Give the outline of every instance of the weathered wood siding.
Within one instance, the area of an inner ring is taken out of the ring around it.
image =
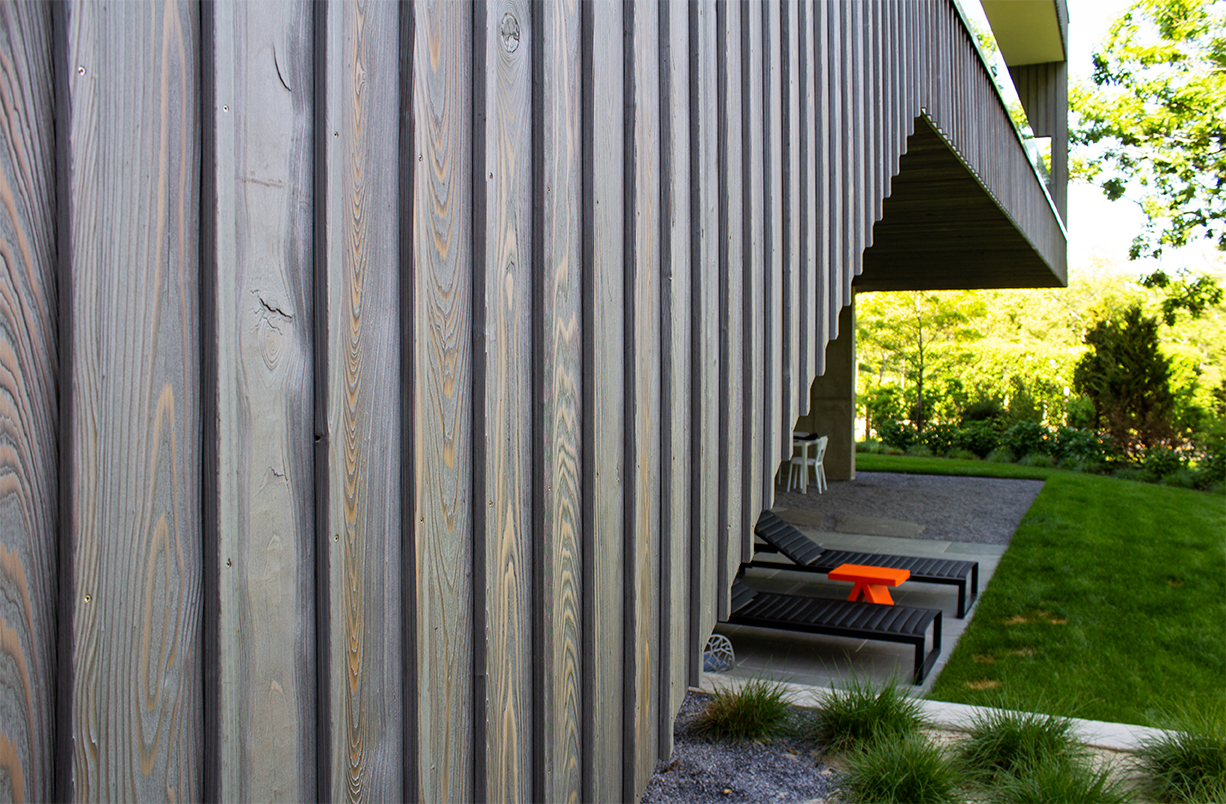
[[[633,800],[671,744],[671,723],[740,563],[752,555],[751,525],[774,495],[774,476],[874,233],[909,142],[945,149],[1057,276],[1063,269],[1063,232],[955,8],[948,2],[798,0],[382,2],[8,3],[0,8],[0,799]]]

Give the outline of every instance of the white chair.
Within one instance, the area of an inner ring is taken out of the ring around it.
[[[819,494],[827,488],[823,464],[828,438],[824,436],[814,440],[810,438],[794,438],[793,445],[794,454],[790,461],[788,483],[787,490],[791,490],[796,479],[795,485],[799,487],[802,493],[807,493],[808,471],[812,467]],[[810,457],[810,450],[815,454]],[[799,455],[795,454],[799,449]]]

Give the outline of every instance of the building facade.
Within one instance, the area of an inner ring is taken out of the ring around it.
[[[355,2],[17,2],[0,4],[0,792],[14,799],[424,800],[632,801],[671,745],[671,724],[740,563],[752,556],[752,523],[772,503],[774,475],[811,396],[854,290],[1064,284],[1064,0],[986,4],[1036,134],[1053,137],[1050,177],[1034,168],[958,5],[950,0]]]

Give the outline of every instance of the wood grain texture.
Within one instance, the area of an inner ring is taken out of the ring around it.
[[[838,338],[838,313],[842,306],[840,285],[850,281],[849,265],[851,248],[848,234],[849,172],[845,125],[847,117],[847,93],[843,90],[846,80],[847,64],[844,58],[844,5],[836,0],[828,0],[827,7],[829,22],[829,46],[828,59],[830,96],[828,105],[830,126],[826,140],[829,148],[830,203],[829,228],[831,239],[829,255],[830,266],[826,288],[827,320],[827,343]]]
[[[817,229],[818,199],[817,186],[819,179],[815,162],[816,114],[814,108],[814,43],[813,4],[807,1],[798,3],[798,70],[800,109],[799,113],[800,159],[800,217],[801,237],[799,255],[801,270],[798,306],[800,311],[800,375],[802,388],[799,397],[798,415],[808,415],[810,406],[810,388],[816,373],[816,342],[819,327],[816,314],[818,257]]]
[[[626,527],[628,582],[626,606],[627,627],[635,638],[627,657],[627,742],[623,757],[627,787],[639,792],[654,770],[658,746],[655,733],[660,705],[658,688],[661,666],[658,612],[660,545],[660,323],[661,275],[660,270],[659,9],[657,0],[633,0],[632,77],[634,85],[631,125],[633,141],[626,143],[628,157],[634,161],[631,230],[628,234],[628,293],[632,294],[632,321],[627,324],[629,366],[634,392],[627,423],[633,453],[629,494],[633,519]]]
[[[198,297],[199,163],[197,104],[198,13],[189,3],[99,5],[83,2],[67,8],[69,83],[68,168],[70,229],[73,413],[72,512],[74,578],[72,715],[74,794],[79,800],[162,800],[199,798],[201,741],[199,389]]]
[[[691,497],[695,479],[690,452],[690,403],[691,351],[690,180],[689,11],[685,3],[661,3],[661,260],[661,490],[661,559],[660,588],[661,658],[658,756],[667,757],[672,753],[672,723],[686,693],[689,649],[689,564]]]
[[[691,328],[693,333],[691,375],[691,460],[697,468],[692,500],[691,543],[691,636],[689,684],[696,685],[700,676],[701,652],[717,620],[718,554],[719,489],[718,485],[719,437],[719,356],[720,338],[718,320],[718,200],[719,194],[717,150],[718,113],[716,47],[716,9],[712,3],[697,3],[689,6],[690,120],[690,256],[692,299]]]
[[[580,254],[580,116],[579,9],[577,0],[532,6],[542,19],[539,52],[541,143],[536,197],[539,206],[541,314],[539,318],[541,385],[538,408],[543,426],[539,430],[542,477],[536,478],[542,501],[536,533],[545,552],[539,570],[542,589],[538,631],[540,644],[542,734],[541,775],[536,800],[577,802],[581,798],[580,713],[581,660],[581,548],[580,544],[582,420],[585,413],[581,406],[581,332],[582,304]],[[596,570],[615,574],[614,566]]]
[[[741,6],[742,20],[742,154],[743,216],[749,235],[743,248],[744,276],[746,281],[742,291],[745,305],[746,393],[745,420],[749,430],[750,470],[749,507],[751,511],[761,511],[768,507],[768,487],[774,483],[774,467],[766,467],[764,418],[766,414],[765,380],[766,250],[766,220],[764,174],[764,160],[758,157],[765,147],[762,124],[763,116],[763,20],[758,8],[749,3]],[[720,591],[726,596],[730,579]],[[720,616],[727,617],[726,601]]]
[[[471,360],[469,335],[471,174],[469,141],[473,130],[469,102],[471,9],[465,4],[442,2],[415,4],[414,101],[417,167],[413,221],[416,342],[414,415],[417,433],[415,461],[418,588],[417,629],[424,639],[419,655],[419,720],[417,733],[422,800],[466,800],[472,797],[471,695],[470,580],[468,572],[473,550],[470,517],[470,464],[472,448],[469,389]]]
[[[397,163],[399,136],[399,60],[397,8],[389,3],[342,3],[327,8],[326,80],[327,164],[327,198],[326,264],[328,296],[328,349],[329,509],[330,696],[331,746],[326,748],[332,769],[330,797],[337,802],[403,798],[401,745],[405,728],[400,697],[386,691],[398,689],[401,665],[400,490],[401,401],[397,373],[384,368],[400,365],[400,223],[397,219],[399,175],[386,167]],[[443,384],[422,380],[418,386],[429,393]],[[431,332],[436,336],[449,330],[438,325]]]
[[[474,203],[474,305],[483,322],[481,347],[474,352],[475,397],[481,411],[474,437],[486,447],[480,452],[473,527],[485,556],[474,580],[486,603],[474,613],[481,621],[473,641],[486,690],[479,701],[484,716],[484,745],[476,746],[479,779],[490,800],[525,801],[532,799],[533,658],[532,651],[532,425],[533,421],[532,342],[533,301],[531,59],[538,45],[528,4],[502,1],[481,6],[474,47],[481,49],[485,68],[473,80],[483,84],[476,114],[479,155],[473,167],[480,179]]]
[[[214,5],[215,97],[208,115],[215,129],[216,239],[217,429],[218,586],[220,593],[220,796],[227,800],[286,800],[315,799],[314,534],[312,286],[312,59],[309,3],[281,5],[224,2]]]
[[[831,93],[829,55],[829,17],[826,0],[815,0],[812,7],[814,99],[813,107],[814,127],[812,175],[815,183],[815,214],[817,233],[814,243],[815,283],[813,300],[816,338],[814,372],[818,375],[825,374],[825,346],[829,340],[829,305],[827,301],[835,238],[835,231],[832,216],[832,147],[831,140],[833,107],[829,101]]]
[[[782,441],[786,415],[785,398],[790,390],[783,387],[784,330],[783,289],[785,259],[783,229],[784,193],[782,167],[783,148],[781,99],[782,85],[780,3],[771,0],[761,5],[763,46],[763,133],[764,268],[764,378],[763,450],[765,463],[762,507],[768,510],[773,504],[776,474],[783,459]]]
[[[53,791],[56,565],[59,481],[56,433],[60,424],[56,380],[59,350],[56,328],[55,170],[50,8],[36,1],[0,4],[0,345],[0,798],[11,801],[52,799]]]
[[[623,206],[626,200],[623,173],[625,153],[622,121],[624,90],[623,5],[612,2],[596,2],[590,6],[591,62],[581,81],[591,102],[592,114],[581,121],[591,148],[590,184],[585,190],[585,229],[590,226],[592,246],[592,329],[587,340],[593,386],[592,441],[585,453],[591,459],[586,471],[592,478],[592,496],[583,503],[591,508],[593,583],[584,589],[584,633],[590,633],[593,651],[582,672],[594,698],[589,718],[583,725],[585,743],[591,748],[584,752],[584,801],[622,801],[634,793],[622,791],[624,653],[623,574],[611,568],[623,568],[626,557],[623,532],[626,473],[623,445],[627,419],[624,381],[625,300],[623,279],[625,242]]]
[[[783,350],[781,364],[782,414],[779,450],[783,461],[791,457],[792,433],[800,406],[807,405],[808,389],[800,375],[799,337],[801,307],[799,293],[802,267],[800,263],[800,136],[798,58],[798,10],[796,0],[780,0],[781,87],[780,100],[782,144],[781,154],[782,238],[781,266],[783,273],[781,285],[783,313],[781,317]]]
[[[721,404],[724,408],[720,442],[725,454],[722,525],[725,530],[727,577],[732,579],[748,546],[744,525],[750,513],[746,504],[747,478],[745,462],[746,398],[744,290],[745,286],[743,198],[740,176],[744,153],[739,122],[742,113],[741,56],[741,18],[735,6],[725,6],[717,16],[721,24],[717,33],[719,64],[720,196],[720,309],[722,345]]]

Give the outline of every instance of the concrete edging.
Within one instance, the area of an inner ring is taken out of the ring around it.
[[[1136,752],[1145,741],[1158,738],[1168,733],[1161,729],[1134,725],[1069,718],[1081,742],[1092,747],[1117,751]],[[962,731],[976,718],[994,710],[993,708],[918,699],[924,713],[938,728]],[[780,681],[780,685],[786,690],[789,701],[796,705],[809,708],[818,708],[823,696],[831,691],[830,688],[809,686]],[[717,689],[738,688],[747,680],[703,672],[698,691],[710,694]]]

